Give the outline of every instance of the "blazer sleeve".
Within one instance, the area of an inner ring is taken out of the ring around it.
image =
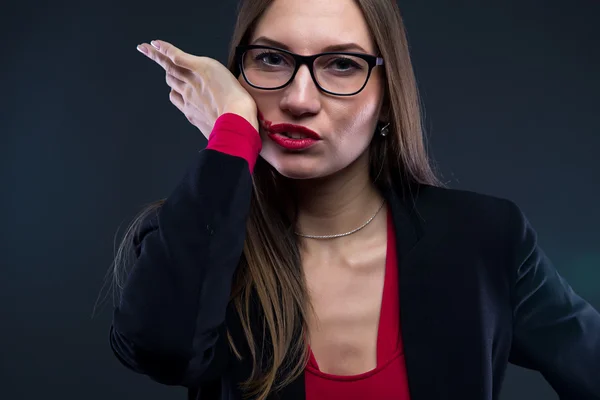
[[[562,400],[600,400],[600,314],[587,302],[575,293],[569,285],[559,274],[537,243],[537,235],[521,211],[514,204],[511,214],[512,239],[517,238],[514,264],[518,267],[514,270],[513,303],[513,345],[509,359],[514,364],[539,371],[553,388]]]
[[[115,355],[125,366],[164,384],[192,387],[218,376],[227,363],[229,351],[226,341],[225,317],[230,295],[233,276],[241,258],[252,189],[251,172],[261,146],[260,138],[255,128],[241,117],[231,114],[219,117],[210,136],[207,148],[199,152],[183,179],[154,215],[145,220],[138,236],[135,262],[128,276],[119,302],[114,311],[110,334],[110,344]]]

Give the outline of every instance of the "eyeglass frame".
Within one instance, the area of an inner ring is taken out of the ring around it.
[[[240,72],[248,84],[256,89],[265,90],[279,90],[289,85],[294,80],[299,68],[305,64],[308,68],[312,79],[318,89],[328,94],[336,96],[352,96],[361,92],[366,86],[370,78],[372,70],[377,66],[383,65],[384,61],[382,57],[369,54],[349,52],[327,52],[306,56],[300,55],[287,50],[271,46],[263,45],[241,45],[236,47],[235,55]],[[314,73],[314,61],[319,57],[325,55],[346,55],[360,58],[366,61],[369,67],[365,81],[362,87],[353,93],[345,94],[341,94],[329,91],[323,88],[318,82]],[[295,68],[289,80],[283,85],[273,88],[266,88],[255,85],[251,83],[244,72],[243,61],[243,56],[247,51],[253,49],[266,49],[286,53],[294,59],[295,64]]]

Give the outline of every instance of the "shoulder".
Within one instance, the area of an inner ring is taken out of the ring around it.
[[[467,190],[445,188],[426,185],[421,185],[412,195],[414,210],[418,220],[426,227],[433,224],[443,226],[455,233],[462,233],[467,236],[480,238],[495,239],[502,238],[513,244],[518,242],[535,240],[535,234],[520,206],[510,199]]]
[[[438,187],[426,185],[420,185],[417,191],[413,192],[413,198],[417,207],[428,208],[433,208],[438,212],[449,214],[454,214],[458,213],[461,217],[478,218],[485,216],[492,218],[501,214],[516,214],[521,213],[519,206],[513,201],[507,198],[466,190]]]
[[[450,261],[455,267],[458,263],[464,271],[472,271],[475,267],[478,275],[485,271],[484,275],[488,277],[491,285],[503,285],[508,292],[518,277],[522,266],[526,266],[542,256],[541,250],[538,245],[537,235],[520,207],[513,201],[507,198],[470,191],[427,186],[423,186],[413,193],[413,206],[412,218],[423,238],[425,243],[430,243],[429,250],[435,249],[436,256]]]

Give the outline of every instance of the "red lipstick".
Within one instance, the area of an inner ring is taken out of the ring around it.
[[[290,150],[303,150],[313,146],[322,139],[317,133],[304,126],[285,123],[277,124],[273,125],[272,122],[263,120],[263,124],[268,133],[269,138],[278,145],[283,148]]]

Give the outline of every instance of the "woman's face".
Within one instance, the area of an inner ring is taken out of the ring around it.
[[[262,118],[260,133],[263,140],[262,157],[284,176],[295,179],[306,179],[324,177],[340,171],[355,161],[367,150],[379,120],[383,94],[381,67],[374,68],[367,84],[361,92],[352,96],[336,96],[320,91],[312,79],[308,68],[305,64],[298,71],[293,81],[284,88],[276,90],[261,90],[249,86],[241,75],[239,79],[254,99]],[[334,45],[355,44],[344,50],[336,50],[376,55],[376,50],[367,25],[360,10],[353,0],[275,0],[258,22],[249,43],[267,45],[281,48],[283,44],[290,52],[302,55],[311,55],[324,52],[326,48]],[[287,123],[307,127],[322,138],[310,147],[302,150],[291,150],[278,144],[270,136],[266,126]],[[269,63],[281,61],[266,57]],[[346,64],[342,63],[341,68],[347,68]]]

